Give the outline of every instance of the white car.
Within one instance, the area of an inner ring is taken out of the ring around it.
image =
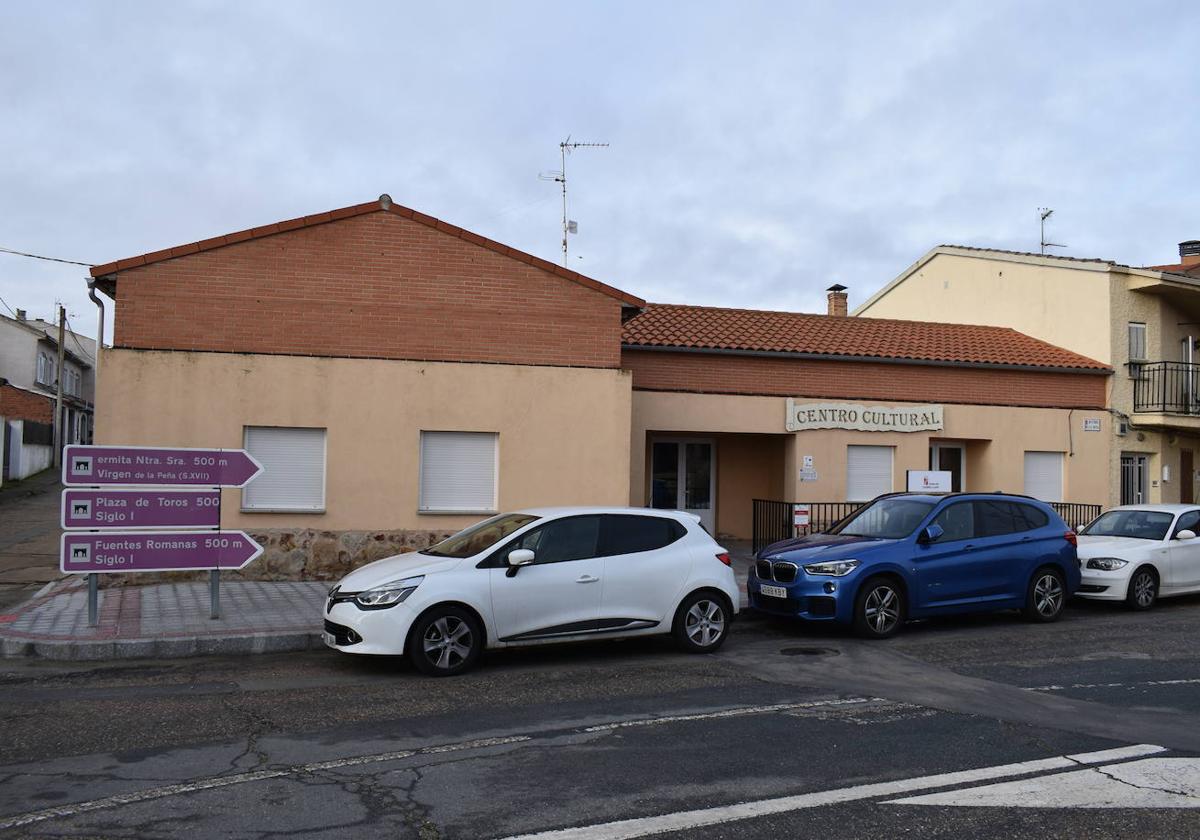
[[[553,508],[501,514],[477,524],[428,549],[380,560],[353,571],[331,590],[326,602],[323,640],[329,647],[352,653],[408,656],[416,668],[429,675],[454,675],[471,668],[485,648],[670,633],[684,650],[704,654],[720,648],[740,603],[729,554],[702,529],[697,516],[676,511],[624,508]]]
[[[1082,579],[1077,595],[1089,599],[1123,601],[1136,610],[1147,610],[1161,597],[1200,592],[1200,541],[1195,537],[1200,529],[1200,506],[1178,504],[1144,504],[1124,506],[1104,512],[1079,533],[1077,553]]]

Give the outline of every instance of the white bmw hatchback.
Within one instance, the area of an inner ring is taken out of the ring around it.
[[[1084,598],[1126,602],[1133,610],[1149,609],[1159,597],[1200,592],[1200,506],[1178,504],[1144,504],[1119,507],[1106,511],[1079,532],[1077,551],[1081,572],[1081,585],[1076,594]]]
[[[418,670],[430,675],[453,676],[473,666],[485,648],[669,633],[686,652],[712,653],[723,644],[740,601],[729,556],[700,526],[698,517],[681,512],[630,508],[553,508],[501,514],[470,527],[428,549],[380,560],[353,571],[331,590],[326,602],[323,640],[328,646],[349,653],[407,656]]]

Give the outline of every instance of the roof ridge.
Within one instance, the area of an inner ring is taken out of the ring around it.
[[[1131,267],[1117,261],[1099,257],[1076,257],[1064,255],[1040,253],[999,248],[964,245],[949,243],[943,243],[936,246],[934,250],[941,248],[955,248],[976,251],[982,251],[1014,255],[1038,257],[1057,260],[1062,260],[1078,262],[1096,262],[1116,266]]]

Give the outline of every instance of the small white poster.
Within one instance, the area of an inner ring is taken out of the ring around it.
[[[934,493],[950,493],[952,489],[952,473],[948,471],[927,471],[907,470],[907,490],[911,492]]]

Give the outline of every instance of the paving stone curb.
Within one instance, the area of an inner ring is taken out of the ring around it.
[[[0,633],[0,658],[34,657],[58,661],[97,661],[122,659],[171,658],[212,655],[240,655],[291,652],[325,648],[318,631],[293,631],[285,632],[201,637],[126,639],[94,641],[16,638]]]

